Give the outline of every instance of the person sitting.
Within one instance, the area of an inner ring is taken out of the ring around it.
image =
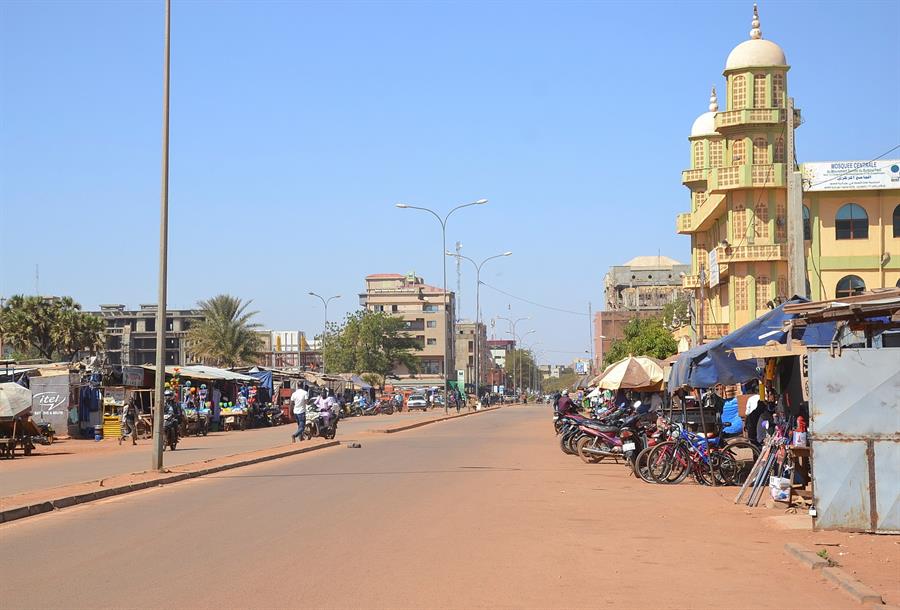
[[[579,411],[576,404],[569,396],[569,392],[566,388],[562,392],[559,400],[557,404],[557,411],[560,416],[574,415]]]

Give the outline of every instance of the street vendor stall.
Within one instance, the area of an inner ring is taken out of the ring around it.
[[[20,448],[23,455],[27,456],[31,454],[36,442],[43,442],[43,438],[36,424],[31,420],[30,413],[32,402],[32,391],[16,383],[0,383],[0,457],[9,458],[14,458],[16,449]]]

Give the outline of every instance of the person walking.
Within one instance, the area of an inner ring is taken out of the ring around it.
[[[137,403],[133,394],[123,408],[122,417],[122,434],[119,439],[119,445],[121,445],[124,439],[130,435],[132,439],[132,446],[136,445],[137,431]]]
[[[292,403],[292,411],[298,426],[297,430],[292,436],[292,443],[295,443],[298,439],[302,441],[306,422],[306,406],[309,396],[306,384],[302,384],[293,392],[290,399]]]

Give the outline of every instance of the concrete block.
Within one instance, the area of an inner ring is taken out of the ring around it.
[[[878,593],[839,568],[832,567],[822,568],[822,573],[825,577],[839,585],[842,590],[858,602],[862,604],[883,604],[883,599]]]
[[[819,556],[815,553],[795,543],[787,543],[784,547],[785,551],[799,561],[800,563],[813,570],[817,570],[825,568],[830,565],[828,561]]]
[[[40,514],[47,512],[52,511],[54,507],[52,503],[48,501],[40,503],[34,504],[29,506],[29,516]]]
[[[2,510],[2,521],[5,522],[16,520],[22,518],[28,517],[30,514],[29,505],[8,509]]]

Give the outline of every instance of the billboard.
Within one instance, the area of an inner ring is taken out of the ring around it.
[[[900,159],[883,159],[871,161],[845,161],[801,163],[801,170],[804,192],[854,190],[900,189]]]
[[[33,377],[29,380],[32,393],[32,416],[35,422],[50,422],[60,434],[67,430],[69,410],[69,395],[70,387],[68,374],[44,377]]]

